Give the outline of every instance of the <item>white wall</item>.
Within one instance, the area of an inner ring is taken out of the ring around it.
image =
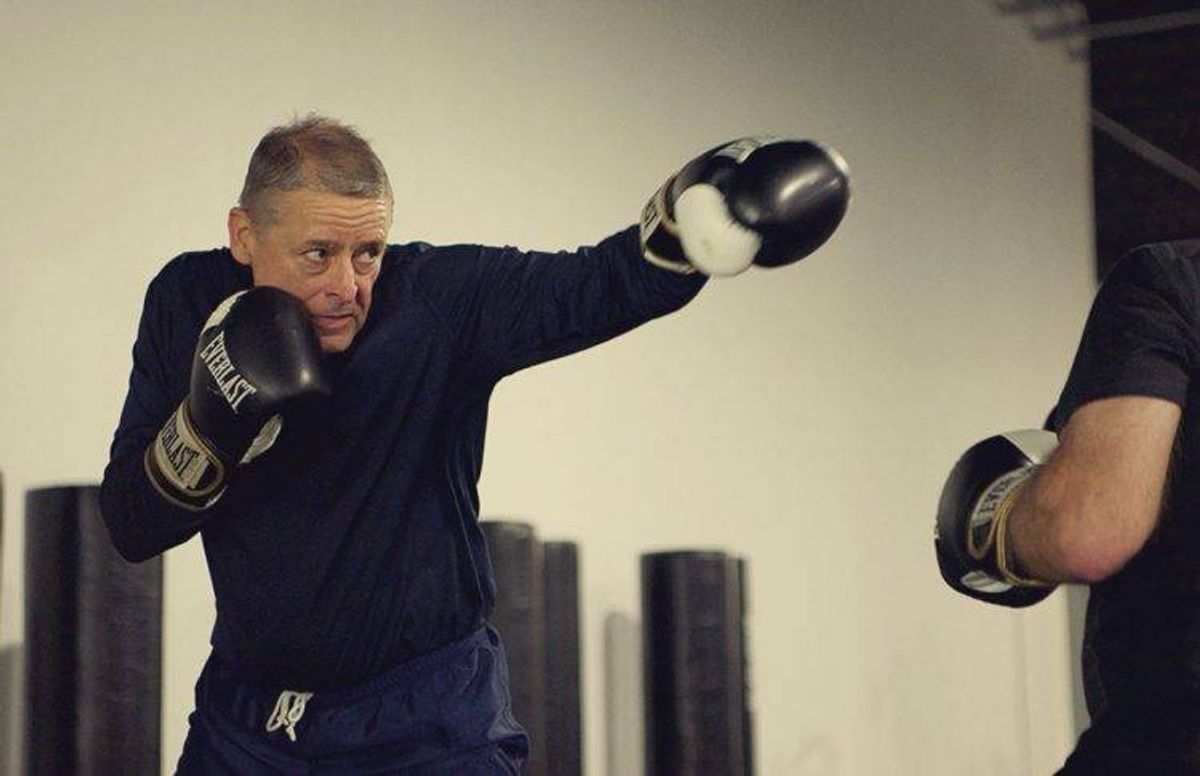
[[[22,639],[22,499],[29,486],[99,479],[127,379],[130,346],[146,281],[174,253],[224,243],[223,223],[258,135],[293,113],[319,109],[360,126],[390,168],[397,197],[395,239],[467,240],[553,249],[591,241],[631,221],[661,178],[696,152],[739,134],[767,132],[822,139],[841,149],[853,168],[855,197],[845,224],[826,249],[799,266],[712,284],[689,309],[596,350],[513,377],[496,392],[482,490],[485,514],[524,515],[546,536],[582,542],[588,770],[604,773],[603,620],[612,613],[637,615],[637,554],[671,546],[721,546],[750,558],[754,680],[760,772],[767,774],[1044,774],[1061,762],[1072,741],[1064,596],[1023,614],[986,608],[952,595],[937,578],[931,543],[933,510],[944,473],[967,444],[996,430],[1039,424],[1063,381],[1093,289],[1085,70],[978,1],[689,3],[377,2],[300,5],[276,2],[3,4],[0,44],[0,331],[0,465],[6,480],[0,643]],[[164,763],[175,763],[212,617],[210,588],[195,541],[166,556]]]

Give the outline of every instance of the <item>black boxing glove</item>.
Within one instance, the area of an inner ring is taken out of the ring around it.
[[[252,460],[270,447],[281,429],[284,413],[299,403],[329,394],[330,388],[322,369],[320,345],[304,305],[282,289],[258,287],[230,296],[220,304],[205,323],[194,356],[189,394],[146,450],[144,460],[146,473],[156,490],[172,504],[196,511],[210,507],[223,494],[232,467]]]
[[[644,208],[641,221],[641,236],[644,258],[658,266],[684,273],[697,271],[709,275],[735,275],[754,265],[772,267],[793,263],[812,253],[832,235],[846,212],[850,196],[848,167],[837,151],[815,142],[768,138],[743,138],[710,150],[687,164],[661,187]]]
[[[1057,445],[1057,435],[1044,430],[1022,430],[991,437],[973,446],[958,460],[944,486],[939,502],[935,532],[935,550],[941,574],[947,584],[960,593],[986,602],[1012,607],[1024,607],[1040,602],[1053,591],[1054,585],[1025,577],[1016,568],[1008,542],[1008,518],[1019,494],[1039,467],[1047,460]]]

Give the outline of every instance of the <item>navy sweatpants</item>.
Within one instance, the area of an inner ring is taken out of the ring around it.
[[[360,686],[321,693],[259,688],[239,680],[222,661],[211,655],[196,685],[196,708],[189,718],[190,728],[177,769],[178,774],[408,774],[424,776],[439,774],[518,774],[530,748],[527,735],[511,714],[507,664],[498,635],[488,626],[464,639],[406,662]]]

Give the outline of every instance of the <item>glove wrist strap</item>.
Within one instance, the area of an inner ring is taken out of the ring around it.
[[[212,505],[224,491],[227,473],[225,462],[193,426],[185,399],[171,416],[147,449],[144,458],[144,467],[151,484],[162,497],[172,504],[193,511],[202,510]]]
[[[659,188],[643,209],[640,225],[640,236],[643,256],[646,261],[660,268],[680,274],[692,274],[698,271],[687,259],[677,233],[677,227],[670,215],[666,203],[666,193],[673,181],[673,177]]]
[[[1005,582],[1019,587],[1040,588],[1054,587],[1052,584],[1023,575],[1017,571],[1017,561],[1012,552],[1009,522],[1016,503],[1032,479],[1032,473],[1008,491],[997,507],[994,521],[995,553],[996,566]]]

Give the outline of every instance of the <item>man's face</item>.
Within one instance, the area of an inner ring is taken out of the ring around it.
[[[309,188],[273,194],[268,203],[275,217],[267,223],[254,223],[246,211],[235,207],[229,215],[230,247],[237,261],[252,268],[254,284],[277,287],[300,299],[311,313],[323,353],[344,352],[364,325],[370,306],[373,285],[377,279],[391,221],[391,201],[384,199],[346,197]]]

